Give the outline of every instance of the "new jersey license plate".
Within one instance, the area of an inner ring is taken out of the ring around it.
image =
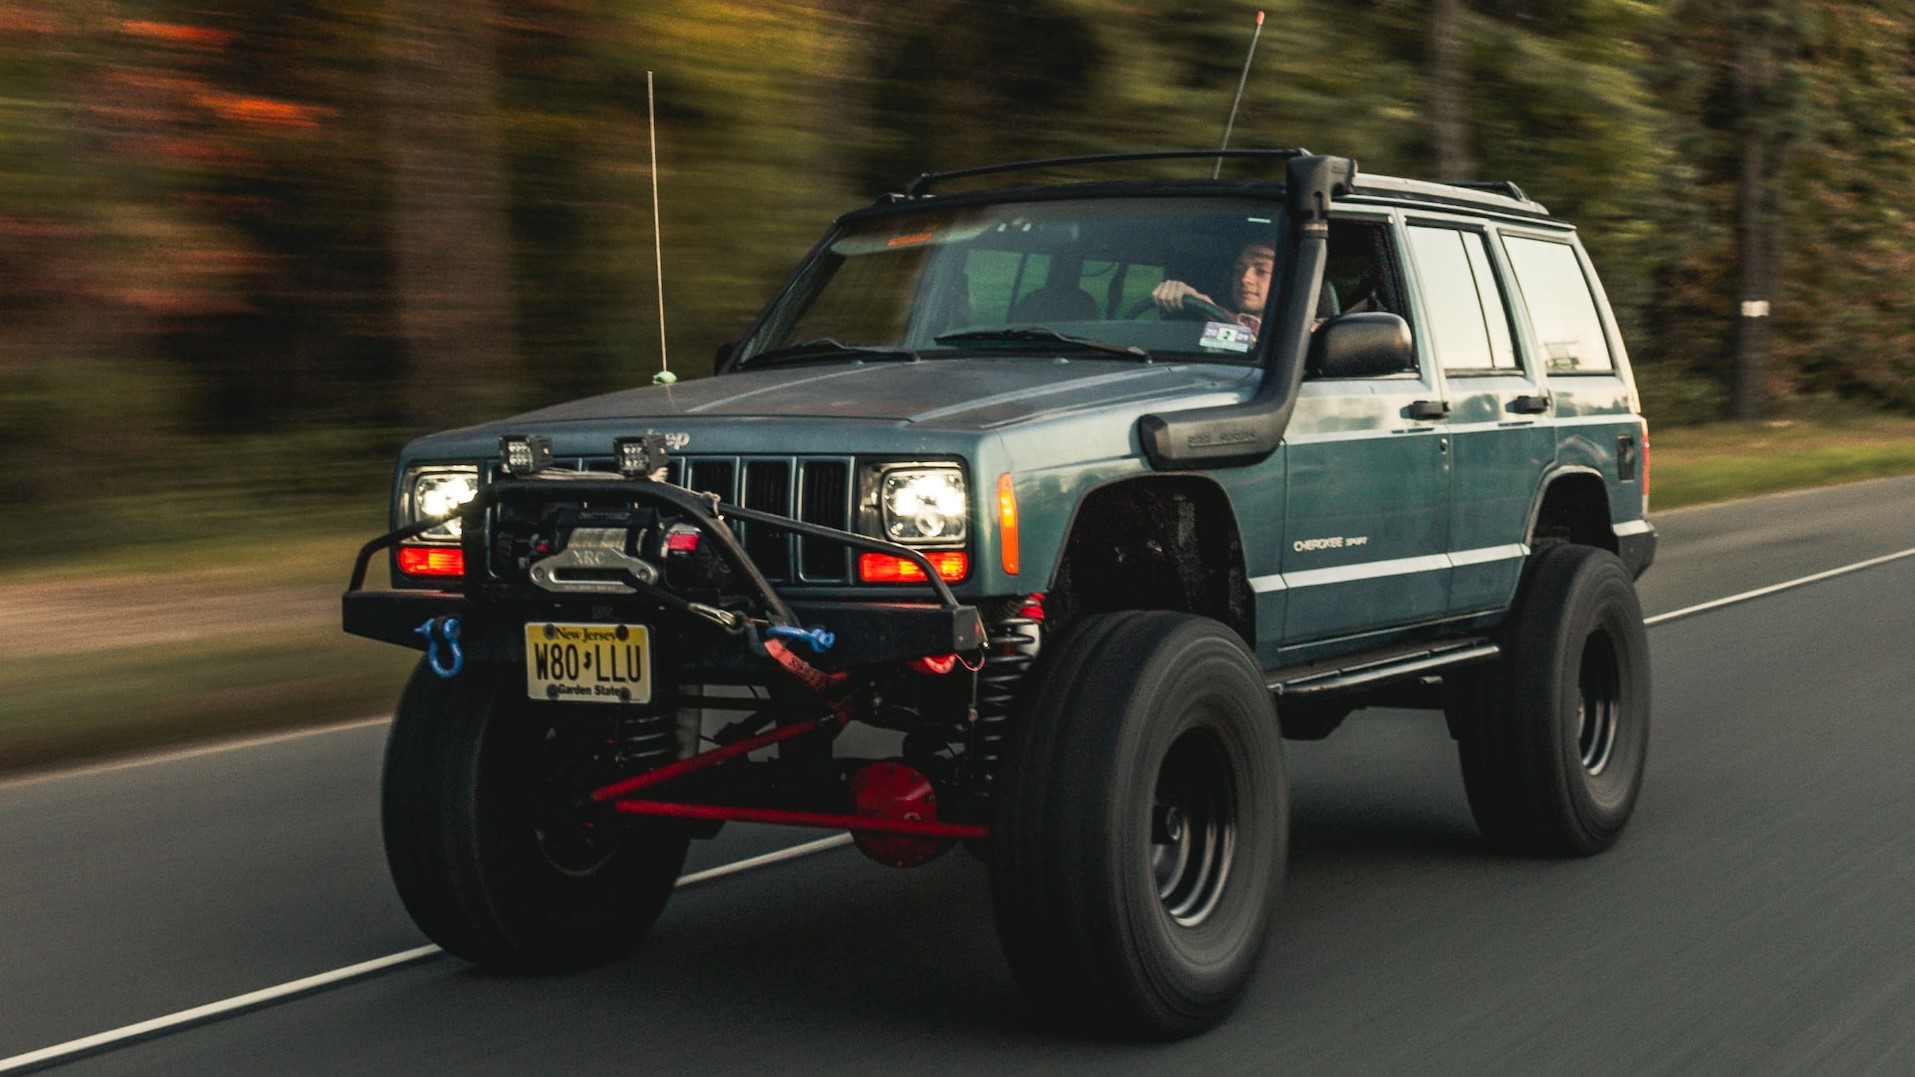
[[[649,703],[652,695],[648,628],[642,625],[533,622],[525,625],[527,696],[542,700],[615,703]]]

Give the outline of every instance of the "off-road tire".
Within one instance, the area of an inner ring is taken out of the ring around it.
[[[1239,638],[1221,623],[1179,612],[1131,611],[1089,616],[1048,644],[1020,694],[1017,720],[992,807],[992,887],[1001,940],[1014,974],[1039,1016],[1081,1029],[1125,1037],[1164,1038],[1197,1032],[1218,1023],[1240,999],[1257,964],[1281,887],[1287,849],[1288,799],[1279,728],[1261,672]],[[1221,858],[1222,872],[1205,872],[1197,858],[1206,849]]]
[[[1619,838],[1637,802],[1646,758],[1650,718],[1650,663],[1641,610],[1630,575],[1616,555],[1588,545],[1564,544],[1540,550],[1527,570],[1497,663],[1458,680],[1450,705],[1466,792],[1477,824],[1494,845],[1512,852],[1554,856],[1586,856],[1606,850]]]
[[[519,669],[473,664],[458,678],[441,679],[420,663],[402,695],[389,736],[383,780],[382,822],[388,866],[405,907],[428,938],[459,958],[499,971],[536,972],[575,969],[611,960],[634,948],[659,915],[682,867],[689,839],[680,831],[639,828],[562,866],[539,822],[541,740],[565,715],[525,697]]]

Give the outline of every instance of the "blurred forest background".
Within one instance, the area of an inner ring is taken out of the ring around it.
[[[18,557],[178,540],[224,529],[377,528],[392,449],[416,433],[646,380],[660,364],[646,126],[646,71],[655,71],[670,362],[681,377],[708,373],[713,346],[734,338],[831,218],[922,171],[1022,157],[1216,144],[1259,5],[1158,0],[642,0],[0,0],[0,503],[0,540]],[[1273,0],[1232,142],[1353,155],[1367,171],[1428,177],[1509,179],[1582,229],[1624,322],[1653,422],[1668,425],[1838,407],[1915,413],[1915,3],[1876,0]],[[1772,318],[1740,317],[1750,297],[1771,299]]]

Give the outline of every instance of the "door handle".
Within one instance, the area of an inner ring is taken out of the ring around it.
[[[1411,403],[1404,410],[1404,415],[1410,419],[1421,420],[1437,420],[1445,418],[1450,413],[1450,405],[1445,401],[1419,400]]]
[[[1551,400],[1548,395],[1518,395],[1508,406],[1509,411],[1519,414],[1537,414],[1545,412],[1550,408]]]

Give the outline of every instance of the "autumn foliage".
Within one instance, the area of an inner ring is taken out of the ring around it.
[[[0,495],[48,504],[115,483],[113,442],[183,475],[206,460],[279,459],[257,445],[323,444],[339,456],[368,462],[419,428],[644,381],[659,362],[647,169],[645,72],[656,72],[670,363],[683,376],[705,372],[714,346],[735,336],[830,217],[923,170],[1014,157],[1214,144],[1234,87],[1257,5],[1077,0],[898,4],[861,0],[527,0],[199,0],[0,0],[0,450],[33,463],[0,480]],[[1906,5],[1860,0],[1752,0],[1733,9],[1692,0],[1366,0],[1272,6],[1233,141],[1350,154],[1370,171],[1433,176],[1439,156],[1509,180],[1582,227],[1626,324],[1652,419],[1687,422],[1723,414],[1738,304],[1734,215],[1738,136],[1751,122],[1772,125],[1779,248],[1770,383],[1782,412],[1808,399],[1915,412],[1915,197],[1915,17]],[[1734,104],[1735,36],[1750,18],[1772,21],[1777,76],[1758,116]],[[1456,21],[1444,37],[1455,86],[1432,86],[1430,17],[1439,8]],[[1434,94],[1445,106],[1452,145],[1438,145],[1428,111]]]

